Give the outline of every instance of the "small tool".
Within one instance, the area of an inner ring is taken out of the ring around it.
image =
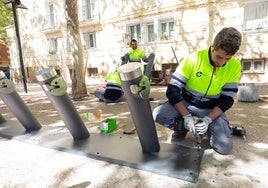
[[[195,135],[196,139],[197,147],[199,149],[201,149],[202,137],[202,135],[196,133]]]
[[[230,126],[232,130],[232,135],[240,136],[243,137],[244,140],[247,140],[246,135],[246,131],[244,127],[240,125],[230,125]]]
[[[201,149],[201,146],[203,135],[199,134],[197,132],[195,133],[196,141],[198,149]],[[195,124],[200,123],[201,120],[197,119],[194,121],[196,121]]]

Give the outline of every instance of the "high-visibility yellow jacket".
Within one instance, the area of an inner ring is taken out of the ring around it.
[[[117,72],[114,72],[110,73],[106,76],[105,81],[108,83],[114,83],[120,85],[121,85],[121,81],[119,75],[119,73]]]
[[[187,58],[178,66],[176,70],[172,75],[167,91],[167,96],[171,104],[175,104],[184,99],[185,100],[200,108],[212,108],[216,106],[220,107],[224,112],[232,106],[234,101],[233,98],[238,90],[238,84],[241,74],[241,65],[240,61],[233,57],[222,67],[215,67],[211,61],[209,53],[209,48],[204,50],[198,51]]]
[[[121,80],[118,72],[113,72],[111,73],[110,73],[106,76],[105,81],[107,82],[105,91],[103,97],[104,95],[104,98],[112,101],[116,101],[120,99],[122,97],[123,93],[121,86]]]
[[[134,51],[131,47],[131,49],[129,49],[128,53],[129,57],[129,61],[134,61],[141,62],[141,59],[146,56],[145,55],[144,49],[143,51],[141,48],[136,48]]]

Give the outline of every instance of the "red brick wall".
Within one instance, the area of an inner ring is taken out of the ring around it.
[[[8,49],[5,45],[1,44],[0,45],[0,66],[6,66],[10,65],[10,61],[9,56]]]

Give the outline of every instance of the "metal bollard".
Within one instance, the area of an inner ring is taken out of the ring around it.
[[[83,139],[88,138],[90,134],[89,133],[85,125],[68,96],[66,92],[67,91],[67,87],[66,82],[62,79],[64,78],[59,77],[56,72],[53,68],[46,68],[36,73],[36,77],[39,83],[46,94],[52,103],[63,120],[65,124],[75,140],[79,140]]]
[[[31,131],[36,130],[41,128],[41,126],[39,123],[30,111],[23,101],[15,90],[15,86],[13,82],[6,78],[5,74],[1,71],[0,72],[0,96],[5,103],[11,111],[16,117],[24,127],[27,131]]]
[[[123,90],[134,122],[136,129],[143,151],[148,153],[155,152],[159,152],[160,147],[155,126],[150,105],[149,100],[149,96],[150,84],[148,78],[142,74],[141,68],[139,63],[129,63],[119,67],[118,71],[121,79],[122,85]]]
[[[148,58],[148,62],[146,68],[144,72],[144,75],[148,77],[149,81],[151,77],[151,73],[153,68],[154,63],[155,55],[154,53],[151,53]]]

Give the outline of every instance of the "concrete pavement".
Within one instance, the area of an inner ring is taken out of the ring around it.
[[[169,177],[127,167],[109,163],[82,156],[45,148],[17,141],[0,138],[0,187],[74,187],[78,188],[91,187],[187,187],[259,187],[268,187],[268,141],[267,126],[268,118],[268,103],[264,101],[260,101],[255,103],[243,103],[236,100],[235,105],[227,114],[231,122],[235,124],[241,124],[246,128],[248,141],[245,141],[239,137],[234,137],[234,148],[232,154],[226,156],[217,154],[212,149],[206,149],[203,158],[198,182],[196,184]],[[18,84],[16,89],[34,115],[43,126],[56,126],[64,129],[65,125],[38,84],[28,84],[28,94],[24,93],[22,87]],[[132,118],[127,105],[125,101],[117,104],[106,104],[99,102],[94,96],[90,96],[85,100],[73,102],[81,117],[87,112],[93,112],[97,109],[102,109],[102,118],[109,117],[115,117],[118,122],[118,128],[110,134],[117,135],[123,135],[123,131],[133,128]],[[165,87],[152,87],[151,95],[155,100],[151,102],[151,107],[154,108],[159,100],[165,97]],[[172,132],[156,124],[159,140],[160,142],[169,143]],[[0,101],[1,114],[8,120],[16,119],[3,102]],[[99,124],[83,119],[90,132],[99,132]],[[191,146],[195,142],[189,134],[187,141],[183,143],[177,143]],[[267,85],[260,87],[260,95],[267,95]],[[99,86],[88,86],[89,91]],[[136,134],[128,135],[133,138],[137,138]]]

